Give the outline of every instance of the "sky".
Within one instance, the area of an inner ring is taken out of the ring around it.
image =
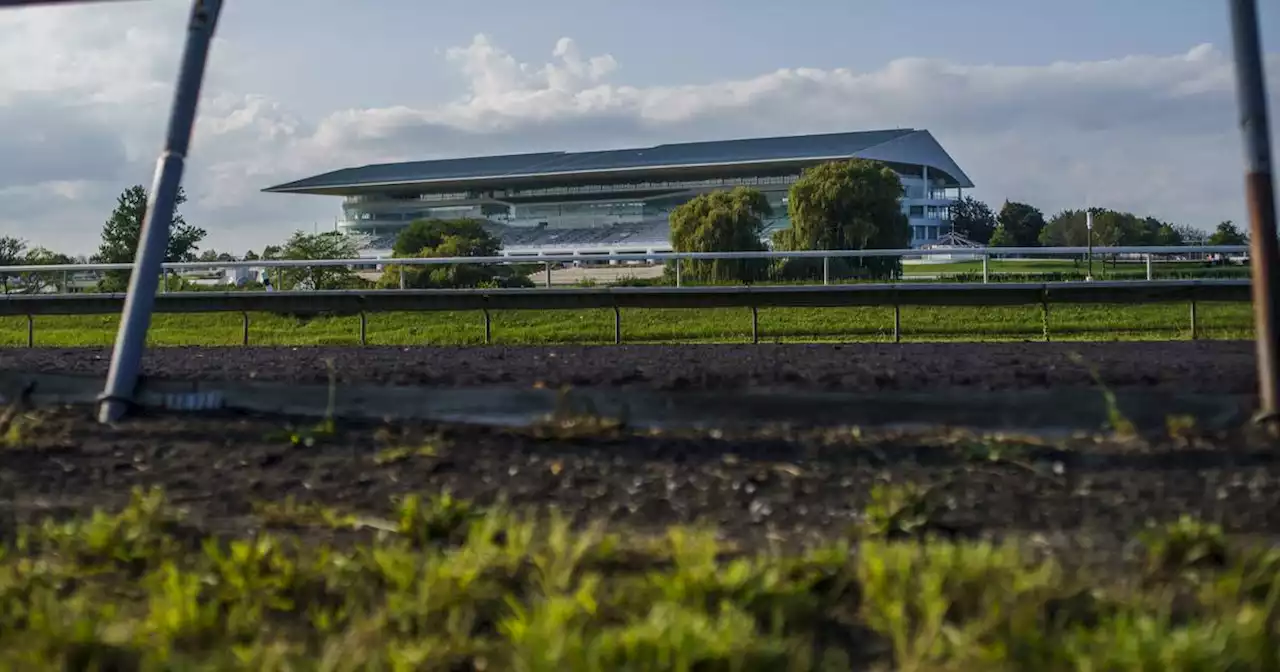
[[[338,198],[261,193],[267,187],[334,169],[368,163],[530,151],[603,149],[671,142],[909,127],[929,129],[977,185],[972,194],[997,207],[1006,199],[1029,202],[1049,215],[1066,208],[1104,206],[1209,229],[1225,218],[1244,223],[1242,152],[1234,90],[1229,18],[1224,0],[1078,0],[1067,3],[1019,0],[649,0],[643,3],[614,0],[225,0],[186,175],[185,219],[209,231],[203,248],[240,253],[284,240],[295,230],[331,229],[341,210]],[[133,184],[150,185],[166,119],[190,3],[185,0],[135,0],[103,4],[0,11],[0,233],[71,254],[91,254],[119,193]],[[1280,1],[1259,0],[1272,110],[1280,105]]]

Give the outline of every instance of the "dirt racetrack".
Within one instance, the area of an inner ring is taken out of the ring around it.
[[[939,488],[934,525],[954,533],[1012,532],[1070,536],[1080,532],[1114,550],[1151,520],[1188,514],[1220,521],[1236,532],[1269,536],[1280,532],[1280,464],[1271,441],[1239,434],[1173,436],[1155,441],[1081,439],[1050,442],[936,434],[865,436],[850,431],[757,431],[737,437],[709,432],[629,432],[615,427],[495,429],[411,423],[388,425],[340,421],[336,435],[319,437],[313,446],[292,445],[307,430],[287,429],[287,419],[238,415],[152,415],[104,429],[90,421],[88,408],[72,408],[41,416],[22,432],[0,468],[0,500],[10,504],[13,522],[47,510],[81,511],[123,501],[132,485],[161,485],[216,525],[243,525],[251,500],[293,497],[368,510],[383,510],[392,494],[445,489],[486,502],[504,496],[518,504],[555,505],[584,517],[607,517],[645,526],[708,520],[741,538],[808,537],[845,529],[856,520],[874,482],[910,482]],[[458,385],[488,383],[648,386],[666,389],[783,386],[847,389],[1021,389],[1061,386],[1095,387],[1090,372],[1069,357],[1078,352],[1111,386],[1247,394],[1254,384],[1252,343],[1199,343],[876,345],[838,346],[673,346],[514,348],[246,348],[153,350],[147,354],[147,373],[164,377],[325,381],[325,358],[333,358],[340,381]],[[101,350],[0,350],[0,369],[93,374],[105,373],[108,353]],[[430,450],[385,459],[388,449],[429,445]]]
[[[1117,388],[1157,388],[1200,393],[1251,394],[1256,384],[1252,341],[1204,341],[1196,342],[875,344],[825,345],[667,345],[519,347],[277,347],[159,348],[146,352],[145,374],[161,378],[289,381],[325,384],[329,376],[326,360],[332,360],[338,381],[399,385],[460,386],[502,384],[515,385],[643,387],[670,390],[758,387],[856,391],[926,391],[944,389],[1007,390],[1097,386],[1088,367],[1093,367],[1106,385]],[[101,348],[61,349],[10,349],[0,349],[0,370],[105,376],[111,352]],[[1085,365],[1076,362],[1071,354],[1079,353]]]

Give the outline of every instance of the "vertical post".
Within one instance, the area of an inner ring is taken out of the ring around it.
[[[1153,281],[1153,268],[1152,255],[1147,253],[1146,258],[1146,281]]]
[[[188,151],[209,49],[222,5],[221,0],[193,0],[187,34],[163,150],[158,160],[127,295],[104,390],[99,399],[98,418],[100,422],[113,422],[122,417],[128,409],[134,394],[155,300],[156,286],[169,239],[169,227]]]
[[[1197,340],[1198,336],[1197,313],[1197,304],[1193,299],[1190,303],[1190,340]]]
[[[27,348],[34,348],[34,319],[33,315],[27,314]]]
[[[615,345],[620,345],[622,342],[622,335],[621,324],[620,309],[615,305],[613,309],[614,313],[614,341]]]
[[[403,290],[406,289],[406,276],[404,266],[400,266],[398,271],[399,277],[399,289]]]
[[[1093,264],[1092,240],[1093,220],[1093,214],[1091,210],[1086,210],[1087,247],[1087,260],[1088,268],[1086,280],[1091,281],[1093,280],[1092,272]]]
[[[491,345],[491,336],[492,332],[491,325],[491,316],[489,310],[487,308],[483,309],[484,325],[484,345]]]
[[[250,319],[247,311],[242,313],[242,346],[249,346],[249,337]]]
[[[676,287],[682,287],[682,259],[678,258],[675,261],[675,279]]]
[[[69,273],[64,270],[62,274],[62,286],[61,293],[70,293],[69,277]]]
[[[754,304],[751,308],[752,320],[752,338],[753,344],[759,344],[759,332],[758,309]]]
[[[893,335],[895,343],[901,343],[901,308],[899,304],[895,303],[893,307],[894,313]]]
[[[166,269],[161,271],[161,293],[168,293],[168,270]]]
[[[824,256],[823,259],[823,285],[829,285],[830,279],[830,257]]]
[[[1041,303],[1042,329],[1044,342],[1050,342],[1050,312],[1048,294],[1047,290],[1042,292]]]
[[[983,283],[989,283],[989,255],[985,252],[982,259],[982,271]]]
[[[361,346],[367,345],[367,314],[362,310],[359,314],[359,342]]]
[[[552,270],[550,262],[545,262],[545,287],[549,289],[552,285]]]
[[[1274,291],[1280,280],[1280,243],[1277,239],[1267,98],[1255,0],[1229,0],[1232,23],[1237,94],[1246,163],[1246,193],[1250,217],[1250,253],[1252,272],[1252,303],[1254,308],[1257,367],[1261,407],[1259,418],[1276,420],[1280,398],[1280,296]]]

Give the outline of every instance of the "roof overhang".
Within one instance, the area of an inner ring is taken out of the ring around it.
[[[268,188],[264,192],[344,196],[388,191],[429,189],[433,191],[508,188],[534,188],[550,186],[574,186],[583,184],[622,183],[657,180],[663,178],[703,179],[793,172],[797,169],[832,161],[842,161],[861,157],[856,154],[763,161],[746,161],[573,171],[514,174],[475,177],[354,183],[295,187],[291,183]],[[943,177],[949,186],[971,187],[963,173],[957,178],[944,166],[929,165],[931,174]],[[897,168],[918,164],[877,159]]]

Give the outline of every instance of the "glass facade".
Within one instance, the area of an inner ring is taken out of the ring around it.
[[[698,194],[742,186],[754,187],[764,193],[776,215],[766,222],[766,235],[790,225],[787,216],[787,193],[799,174],[680,181],[653,181],[632,183],[561,186],[532,189],[494,189],[486,191],[348,196],[343,203],[344,221],[339,224],[347,232],[382,237],[392,236],[411,221],[422,219],[485,219],[505,230],[556,231],[590,229],[628,231],[632,229],[660,236],[672,210]],[[949,206],[960,196],[959,189],[945,189],[941,180],[927,179],[927,169],[913,173],[899,173],[905,190],[901,205],[912,229],[912,244],[918,246],[934,241],[949,230]],[[564,235],[547,233],[546,240],[564,240]],[[529,239],[528,245],[537,246],[536,238],[521,234],[520,240]]]

